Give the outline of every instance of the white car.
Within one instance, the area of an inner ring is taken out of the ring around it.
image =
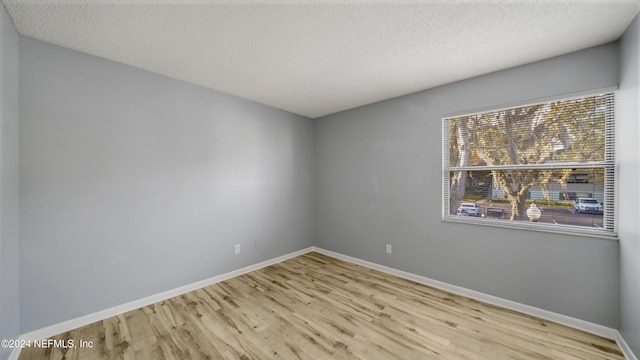
[[[466,214],[466,216],[479,216],[480,214],[480,209],[478,205],[474,203],[467,203],[463,202],[458,209],[457,214],[459,215]]]
[[[603,214],[603,206],[596,199],[592,198],[577,198],[574,202],[573,206],[575,210],[579,213],[584,213]]]

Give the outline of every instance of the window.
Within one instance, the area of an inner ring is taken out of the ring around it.
[[[443,118],[443,220],[569,233],[588,234],[598,236],[615,237],[614,196],[615,171],[614,136],[614,93],[606,93],[551,101],[529,105]],[[479,211],[469,212],[463,205],[475,204]]]

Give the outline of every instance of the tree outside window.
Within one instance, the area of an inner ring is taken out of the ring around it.
[[[443,130],[445,179],[445,217],[457,216],[460,204],[472,202],[483,208],[499,209],[505,213],[504,219],[514,222],[528,222],[527,209],[532,206],[542,209],[541,224],[556,226],[572,226],[613,232],[614,178],[613,93],[608,93],[446,118]],[[594,211],[586,218],[574,204],[578,198],[596,199],[603,211]]]

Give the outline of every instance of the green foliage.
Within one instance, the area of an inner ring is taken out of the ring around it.
[[[538,164],[550,162],[595,162],[604,160],[605,121],[606,117],[606,96],[591,96],[581,98],[478,114],[452,119],[450,129],[450,166],[457,166],[465,151],[468,151],[468,164],[481,166]],[[464,131],[460,132],[460,127],[464,127]],[[467,137],[462,140],[461,135]]]
[[[556,207],[560,208],[573,207],[573,201],[555,200],[540,199],[536,200],[528,199],[524,201],[526,206],[530,206],[531,203],[535,203],[539,207],[551,207],[556,208]],[[487,199],[483,202],[490,204],[508,204],[510,203],[509,199]]]
[[[486,198],[486,196],[474,194],[465,194],[463,198],[463,201],[468,202],[476,202]]]
[[[600,95],[496,111],[450,119],[450,166],[495,166],[512,165],[521,166],[522,170],[501,171],[495,170],[491,171],[494,184],[505,192],[512,206],[512,218],[525,219],[525,199],[530,188],[536,186],[548,189],[549,183],[554,182],[566,187],[568,179],[571,175],[571,169],[555,170],[537,170],[527,169],[527,165],[534,164],[573,162],[598,162],[604,160],[605,148],[606,96]],[[563,203],[556,206],[567,206]]]

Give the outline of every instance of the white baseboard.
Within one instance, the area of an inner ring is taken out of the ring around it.
[[[18,360],[21,350],[20,348],[14,348],[10,354],[8,358],[8,360]]]
[[[90,324],[114,316],[149,305],[241,275],[296,257],[313,251],[342,260],[420,283],[456,294],[551,321],[610,339],[615,340],[627,360],[638,360],[618,330],[534,307],[439,281],[338,253],[313,246],[309,248],[297,251],[207,279],[190,284],[97,312],[56,324],[21,335],[19,338],[25,340],[40,340]],[[14,349],[8,359],[17,360],[21,349]]]
[[[422,276],[377,264],[320,248],[312,246],[311,250],[336,258],[413,281],[456,294],[522,313],[567,326],[603,337],[608,339],[615,340],[624,355],[626,360],[639,360],[637,358],[618,330],[597,324],[542,309],[508,300],[461,287],[442,282]]]
[[[310,252],[312,248],[307,248],[274,258],[252,265],[223,274],[176,288],[127,303],[63,322],[30,332],[23,334],[19,338],[25,340],[41,340],[47,338],[111,317],[146,306],[177,296],[220,282],[284,261]],[[15,359],[10,355],[11,360]]]
[[[367,261],[330,251],[321,248],[313,247],[313,251],[369,268],[410,280],[456,294],[512,310],[564,325],[610,339],[615,340],[621,337],[618,330],[597,324],[556,313],[483,293],[435,280],[422,276],[406,272]],[[627,358],[633,360],[638,360],[634,358]]]
[[[620,348],[625,357],[626,360],[638,360],[638,359],[624,339],[621,333],[619,332],[618,331],[616,338],[615,337],[616,342]]]

